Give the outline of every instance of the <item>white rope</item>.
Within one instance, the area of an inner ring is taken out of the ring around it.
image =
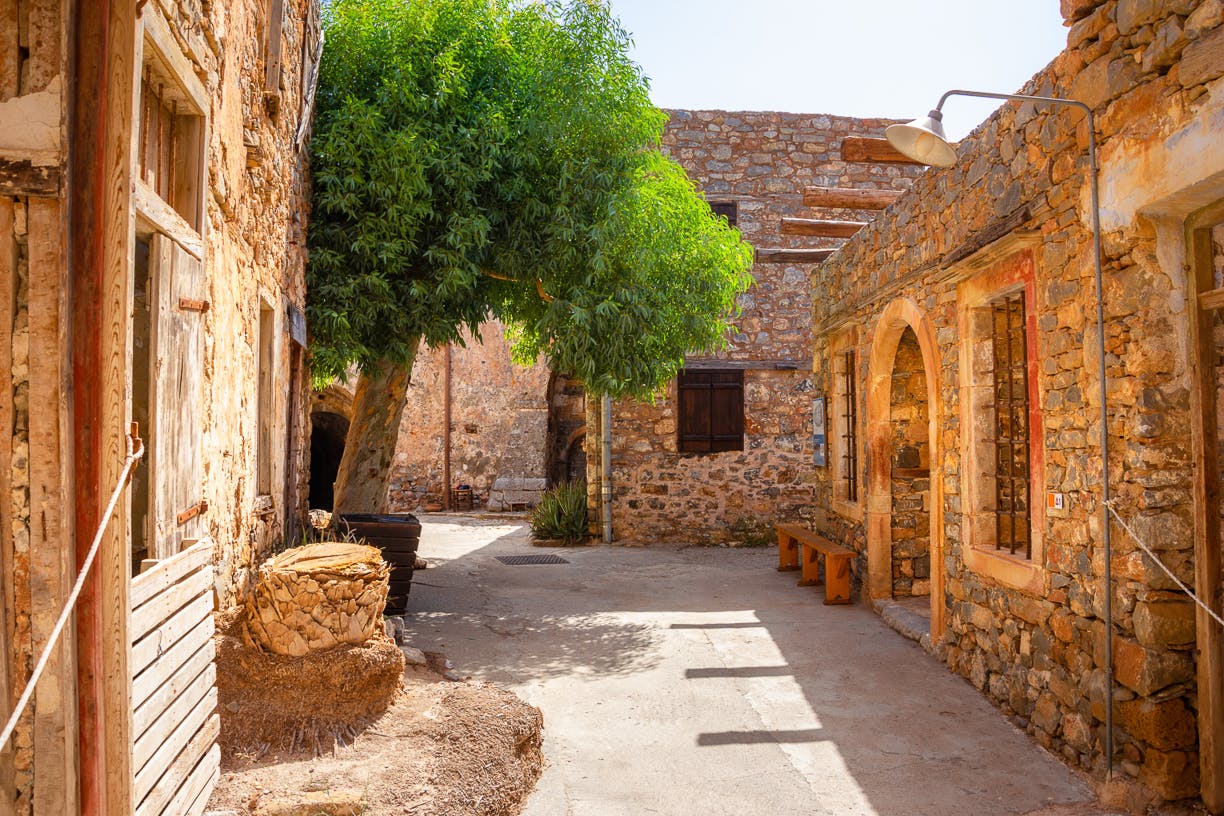
[[[122,473],[106,508],[89,551],[65,606],[53,629],[25,688],[0,737],[0,751],[7,744],[35,689],[36,685],[47,665],[52,651],[69,619],[100,547],[104,533],[135,463],[144,456],[145,446],[139,438],[128,437],[128,453]]]
[[[1140,538],[1119,514],[1113,505],[1115,499],[1111,499],[1107,504],[1109,510],[1142,551],[1148,555],[1175,583],[1187,595],[1213,619],[1224,628],[1224,619],[1202,600],[1165,565],[1160,559]]]

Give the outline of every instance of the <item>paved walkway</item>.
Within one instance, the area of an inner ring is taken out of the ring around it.
[[[1016,729],[975,690],[861,606],[822,606],[819,590],[797,588],[794,575],[775,572],[775,553],[766,550],[581,548],[564,550],[532,548],[523,524],[438,516],[426,517],[420,552],[435,566],[416,574],[407,616],[409,641],[422,649],[444,651],[462,673],[509,687],[544,711],[547,768],[525,811],[528,816],[709,816],[1015,814],[1093,798],[1088,785]],[[570,564],[506,567],[496,555],[558,553]]]

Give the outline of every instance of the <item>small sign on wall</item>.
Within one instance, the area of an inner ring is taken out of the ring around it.
[[[813,418],[814,466],[823,467],[827,465],[827,447],[825,413],[825,397],[818,397],[813,400],[812,414]]]

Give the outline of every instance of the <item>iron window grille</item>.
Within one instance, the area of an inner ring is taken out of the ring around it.
[[[858,502],[858,492],[857,419],[857,400],[855,370],[855,354],[853,350],[848,350],[843,353],[843,411],[845,430],[841,435],[843,443],[842,462],[843,474],[846,484],[846,499],[851,502]]]
[[[1031,558],[1031,513],[1029,401],[1027,375],[1027,342],[1023,291],[991,302],[995,436],[994,481],[995,485],[996,548],[1014,554],[1022,550],[1026,558]]]

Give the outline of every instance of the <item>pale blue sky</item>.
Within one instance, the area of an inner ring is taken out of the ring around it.
[[[768,110],[860,116],[916,117],[933,107],[944,90],[955,88],[1014,93],[1065,46],[1066,34],[1056,0],[612,0],[613,10],[635,41],[633,56],[651,79],[652,100],[662,107]],[[950,138],[960,139],[997,106],[985,101],[954,97],[945,107],[945,122]]]

